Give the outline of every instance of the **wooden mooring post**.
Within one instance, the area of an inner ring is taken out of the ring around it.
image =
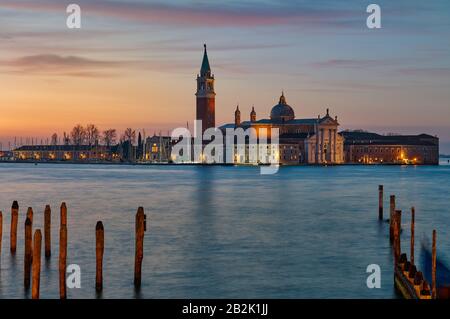
[[[428,298],[423,298],[426,299],[431,299],[431,293],[430,288],[428,282],[424,281],[423,284],[422,288],[421,295],[426,296],[428,296]]]
[[[30,207],[28,207],[26,215],[26,218],[29,218],[31,222],[32,225],[33,223],[33,214],[34,216],[33,209]]]
[[[379,220],[383,220],[383,208],[384,194],[383,185],[379,185]]]
[[[30,285],[30,275],[31,269],[32,255],[32,223],[28,216],[25,222],[25,241],[24,262],[24,285],[25,289],[28,289]]]
[[[396,210],[395,213],[395,222],[397,230],[396,229],[397,234],[396,241],[396,247],[398,259],[401,254],[401,221],[402,211],[400,210]]]
[[[32,299],[39,299],[40,293],[40,283],[41,261],[41,256],[42,236],[41,232],[39,229],[35,231],[34,236],[33,258],[32,265]]]
[[[432,241],[432,289],[431,287],[432,293],[432,299],[436,299],[437,295],[436,278],[436,262],[437,258],[436,253],[436,247],[437,235],[436,230],[433,230]]]
[[[414,254],[415,236],[415,209],[413,206],[411,209],[411,230],[410,249],[410,256],[411,264],[415,264],[414,258]]]
[[[143,256],[143,252],[144,230],[145,226],[144,224],[145,216],[143,207],[139,207],[136,215],[135,234],[136,238],[135,257],[135,267],[134,282],[135,288],[140,288],[141,284],[141,273]]]
[[[10,250],[11,254],[15,254],[16,253],[17,241],[17,234],[18,222],[19,206],[17,201],[14,201],[11,208],[11,215],[10,236]]]
[[[410,251],[412,260],[408,261],[406,253],[402,253],[401,248],[401,220],[402,210],[394,210],[394,214],[392,216],[392,221],[394,261],[394,285],[405,299],[436,299],[436,230],[433,231],[432,262],[432,288],[430,289],[428,284],[423,275],[414,263],[414,251],[415,229],[415,208],[411,207],[411,244]]]
[[[51,257],[51,210],[50,205],[45,206],[44,217],[44,227],[45,247],[45,258],[48,259]]]
[[[67,299],[66,284],[66,279],[67,257],[67,242],[68,238],[67,229],[67,208],[65,203],[62,203],[60,210],[60,223],[59,258],[59,281],[60,299]]]
[[[101,292],[103,288],[103,266],[104,244],[104,227],[102,222],[98,221],[96,225],[96,290],[97,292]]]
[[[2,246],[3,230],[3,215],[1,211],[0,212],[0,259],[1,261]]]
[[[3,215],[1,211],[0,212],[0,259],[1,261],[2,246],[3,230]]]
[[[396,201],[395,195],[391,195],[390,198],[390,242],[393,243],[394,237],[394,227],[393,229],[395,210],[395,199]]]
[[[60,210],[60,225],[66,225],[67,227],[67,207],[65,202],[64,201],[61,205]]]
[[[396,268],[401,254],[401,248],[400,231],[400,227],[399,220],[398,216],[401,215],[401,211],[398,210],[394,212],[393,221],[393,235],[394,255],[394,265]]]
[[[28,207],[26,215],[26,218],[30,220],[31,222],[31,241],[32,243],[33,231],[33,219],[34,213],[32,208],[30,207]],[[30,254],[30,267],[31,269],[31,264],[33,256],[33,245],[31,242],[30,249],[31,249]]]

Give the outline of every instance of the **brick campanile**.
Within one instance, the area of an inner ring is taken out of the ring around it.
[[[196,119],[202,121],[202,135],[207,128],[215,127],[215,97],[214,84],[215,80],[212,74],[207,53],[206,43],[204,46],[204,54],[201,68],[200,73],[197,77],[196,107]]]

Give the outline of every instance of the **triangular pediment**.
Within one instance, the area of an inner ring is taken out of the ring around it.
[[[327,116],[323,118],[322,118],[319,123],[323,125],[339,125],[337,121],[332,118],[328,116]]]

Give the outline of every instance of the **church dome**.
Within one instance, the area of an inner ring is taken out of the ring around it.
[[[279,103],[272,108],[270,116],[271,120],[276,121],[289,121],[295,119],[295,115],[294,111],[291,106],[289,106],[286,102],[286,100],[283,93],[280,98]]]

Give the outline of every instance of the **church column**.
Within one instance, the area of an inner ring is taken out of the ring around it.
[[[329,138],[328,141],[327,158],[327,162],[333,162],[333,150],[332,145],[333,147],[332,140],[333,142],[332,135],[332,129],[328,129],[328,134]]]
[[[333,161],[336,163],[337,159],[337,129],[333,129],[334,133],[333,137],[334,143],[333,147],[334,151]]]
[[[320,162],[323,163],[324,161],[324,136],[325,130],[323,129],[321,129],[321,137],[320,154]]]
[[[316,137],[315,135],[316,140],[315,155],[315,164],[318,164],[319,160],[319,130],[317,125],[315,125]]]

